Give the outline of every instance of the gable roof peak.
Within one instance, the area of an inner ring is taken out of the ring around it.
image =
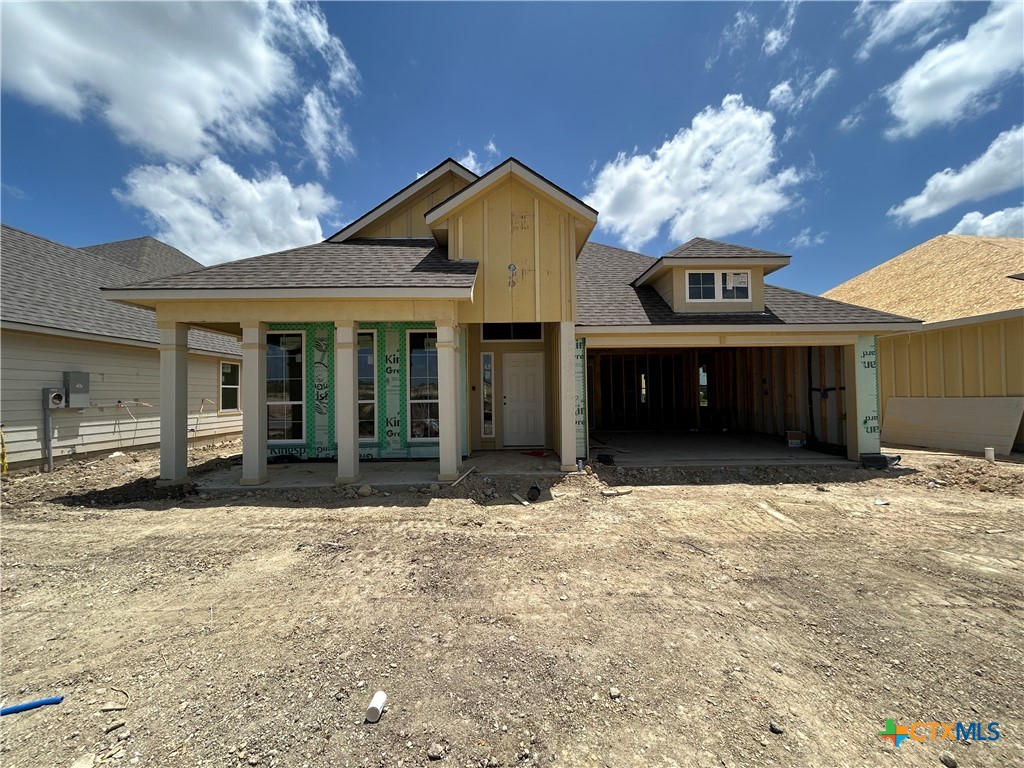
[[[471,184],[479,178],[476,174],[449,156],[443,161],[420,176],[391,196],[329,237],[325,238],[323,242],[342,242],[361,230],[376,219],[384,215],[448,172],[452,172]]]

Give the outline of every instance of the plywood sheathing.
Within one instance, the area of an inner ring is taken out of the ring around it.
[[[822,294],[827,298],[921,319],[926,322],[935,322],[1024,308],[1024,281],[1009,278],[1024,269],[1024,239],[1018,238],[957,235],[940,235]]]

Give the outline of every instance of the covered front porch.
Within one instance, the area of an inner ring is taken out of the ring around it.
[[[303,322],[287,322],[280,311],[267,314],[275,320],[239,320],[242,354],[237,396],[242,416],[243,445],[242,464],[217,480],[234,485],[288,487],[291,482],[322,484],[329,475],[331,483],[408,484],[455,481],[463,470],[464,459],[480,448],[479,436],[485,428],[478,353],[479,325],[459,325],[434,306],[435,319],[382,320],[379,309],[372,320],[311,320],[306,312]],[[519,448],[551,448],[545,470],[561,471],[575,469],[578,443],[575,328],[572,323],[550,324],[544,360],[549,363],[543,388],[549,414],[541,440]],[[187,406],[186,398],[188,330],[195,322],[161,320],[161,485],[186,482]],[[503,452],[507,460],[521,452]]]

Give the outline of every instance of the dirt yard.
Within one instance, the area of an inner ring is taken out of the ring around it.
[[[53,475],[18,475],[3,481],[2,705],[63,694],[64,703],[4,717],[0,761],[7,768],[53,766],[316,766],[943,766],[1001,766],[1024,765],[1024,666],[1022,660],[1024,465],[905,451],[902,468],[885,472],[849,468],[632,471],[602,466],[597,476],[568,476],[529,508],[514,503],[508,493],[530,487],[525,479],[472,477],[456,489],[355,497],[335,489],[215,494],[153,488],[157,455],[145,452],[60,466]],[[898,750],[877,735],[887,717],[907,726],[919,721],[998,721],[1002,737],[995,742],[906,741]],[[237,445],[196,452],[197,471],[223,465]],[[378,688],[390,697],[379,724],[364,724],[364,711]],[[604,496],[609,488],[634,489],[628,495]]]

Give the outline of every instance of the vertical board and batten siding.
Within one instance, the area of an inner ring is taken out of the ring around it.
[[[453,215],[449,221],[449,258],[479,261],[479,265],[473,304],[460,307],[459,320],[463,323],[498,322],[556,322],[574,319],[575,296],[574,219],[546,196],[514,178],[510,178]],[[508,268],[512,263],[516,268],[513,273]]]
[[[375,221],[353,234],[351,238],[431,238],[432,234],[425,222],[424,215],[427,211],[463,189],[469,183],[455,174],[447,173],[435,183],[385,216]]]
[[[67,408],[53,410],[53,445],[55,458],[90,452],[158,445],[159,441],[159,352],[154,348],[130,346],[4,330],[0,354],[4,382],[0,396],[0,419],[3,423],[9,463],[41,460],[43,427],[42,387],[63,387],[63,371],[81,371],[90,373],[90,401],[99,405],[80,410]],[[242,421],[240,412],[217,414],[220,360],[240,362],[227,356],[223,358],[193,354],[189,356],[188,428],[190,438],[228,438],[241,433]],[[130,405],[135,399],[154,407]],[[125,408],[116,407],[117,400],[130,404]]]
[[[880,395],[883,423],[889,398],[967,398],[1024,396],[1024,315],[1018,317],[890,336],[879,338]],[[1015,444],[1024,444],[1024,420],[1017,426]]]

